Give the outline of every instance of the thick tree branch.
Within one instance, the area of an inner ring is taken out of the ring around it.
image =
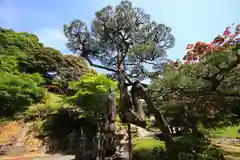
[[[217,76],[223,74],[229,73],[230,71],[236,67],[237,67],[238,64],[240,64],[240,57],[237,52],[236,50],[236,52],[237,60],[231,64],[228,68],[220,68],[218,72],[212,76],[210,77],[199,77],[198,75],[198,78],[202,78],[204,80],[210,81],[212,83],[212,87],[211,90],[213,91],[218,89],[216,88],[220,85],[221,81],[224,78],[218,79],[217,80]]]
[[[173,138],[172,140],[170,129],[169,130],[168,125],[163,115],[153,103],[151,99],[147,93],[142,85],[138,83],[136,83],[131,87],[133,87],[133,91],[135,95],[136,94],[140,97],[144,99],[147,104],[148,108],[149,111],[153,114],[154,114],[156,120],[158,125],[162,132],[165,136],[165,140],[167,145],[169,145],[173,144]]]
[[[117,73],[117,70],[107,67],[95,64],[87,57],[84,57],[88,62],[90,65],[90,66],[98,68],[105,69],[105,70]]]
[[[91,51],[85,42],[82,42],[82,48],[77,49],[82,52],[80,55],[82,57],[88,62],[90,66],[98,68],[105,69],[105,70],[117,73],[117,70],[107,67],[99,65],[93,63],[91,59],[90,60],[89,56],[91,53]]]

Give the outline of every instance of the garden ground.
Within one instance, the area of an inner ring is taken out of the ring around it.
[[[237,138],[240,137],[240,135],[238,132],[239,125],[234,127],[228,127],[224,129],[218,129],[214,131],[215,137],[212,142],[216,145],[224,149],[225,153],[225,157],[230,160],[240,160],[240,139]],[[19,155],[5,156],[0,157],[1,160],[70,160],[74,159],[74,155],[64,155],[58,154],[52,155],[40,154],[40,152],[31,152],[33,153],[23,155],[23,156]],[[19,132],[19,130],[21,127],[21,123],[12,122],[10,123],[5,125],[5,127],[2,126],[0,132],[0,138],[1,142],[8,141],[9,141],[9,138],[16,138],[20,135],[15,133]],[[133,141],[135,150],[140,149],[147,149],[152,148],[158,146],[162,146],[165,144],[162,142],[159,143],[159,140],[156,140],[152,138],[147,137],[143,137],[143,138],[134,139]],[[37,139],[32,139],[32,142],[37,141]]]

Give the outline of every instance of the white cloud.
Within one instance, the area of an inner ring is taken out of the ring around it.
[[[66,47],[67,39],[64,34],[62,30],[57,28],[43,28],[41,29],[36,31],[33,33],[39,37],[40,42],[44,44],[44,46],[51,47],[52,47],[66,53],[67,49]]]

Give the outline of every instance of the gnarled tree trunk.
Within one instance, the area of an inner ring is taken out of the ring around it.
[[[96,159],[103,160],[106,158],[104,157],[109,157],[114,155],[116,151],[116,142],[115,138],[116,122],[115,124],[116,118],[116,99],[113,88],[111,89],[108,95],[108,97],[104,112],[102,119],[102,121],[98,122],[98,125],[93,126],[96,131],[90,132],[87,131],[92,127],[87,125],[85,130],[83,130],[82,136],[85,137],[80,143],[84,143],[85,145],[81,147],[81,149],[76,153],[75,160],[94,160]]]
[[[169,160],[173,160],[177,159],[177,155],[175,153],[175,144],[173,139],[171,135],[171,132],[165,119],[162,113],[161,112],[153,103],[147,92],[144,88],[140,83],[136,82],[137,83],[134,83],[131,89],[132,97],[133,98],[135,99],[136,103],[137,103],[137,97],[144,99],[147,104],[147,107],[150,113],[154,115],[156,120],[157,126],[159,126],[160,129],[162,133],[163,140],[165,141],[167,152],[167,157]],[[141,113],[142,108],[142,106],[139,106],[140,105],[138,104],[136,104],[138,109]],[[139,107],[141,107],[141,108],[138,108]]]

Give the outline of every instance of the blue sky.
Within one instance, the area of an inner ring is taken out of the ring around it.
[[[151,15],[152,19],[159,23],[163,23],[172,28],[172,32],[176,39],[176,43],[173,49],[168,50],[168,56],[172,59],[181,59],[186,51],[185,48],[188,43],[194,43],[197,41],[204,41],[209,42],[217,35],[223,32],[226,26],[233,23],[233,22],[240,23],[240,12],[239,8],[240,4],[240,0],[160,0],[132,0],[133,4],[144,9],[148,13]],[[63,24],[70,23],[73,19],[78,18],[90,23],[93,17],[95,12],[108,4],[115,5],[121,1],[119,0],[45,0],[0,0],[0,27],[12,28],[16,31],[24,31],[31,32],[40,37],[40,41],[44,43],[47,46],[55,47],[65,53],[69,53],[65,46],[66,41],[67,41],[63,34]]]

